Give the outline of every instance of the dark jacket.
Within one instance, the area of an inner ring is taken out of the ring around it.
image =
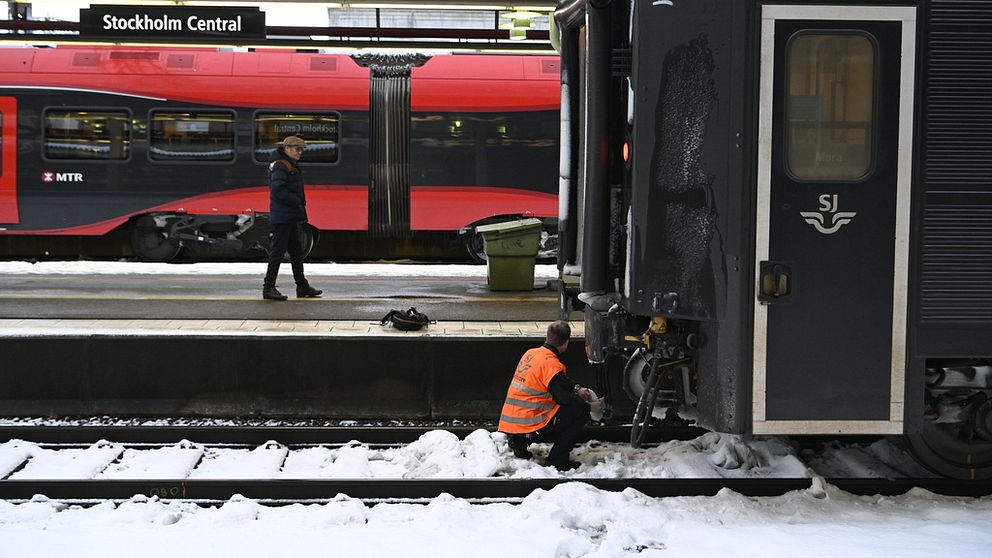
[[[280,145],[270,158],[269,175],[270,201],[270,224],[298,223],[307,221],[306,204],[302,171],[298,165],[284,153],[283,149]]]
[[[574,392],[579,384],[567,377],[564,372],[559,372],[551,378],[548,389],[554,401],[560,405],[565,405],[571,402],[586,402]],[[555,346],[545,342],[542,346],[551,350],[560,361],[561,355]]]

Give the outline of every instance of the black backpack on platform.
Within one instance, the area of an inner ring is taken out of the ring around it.
[[[396,310],[392,310],[381,319],[380,325],[385,326],[387,323],[400,330],[405,331],[414,331],[419,330],[431,323],[431,320],[424,314],[417,312],[416,308],[412,307],[404,311]]]

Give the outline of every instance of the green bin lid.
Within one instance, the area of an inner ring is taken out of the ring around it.
[[[525,219],[482,225],[475,228],[478,233],[503,233],[512,232],[533,227],[542,227],[542,222],[536,218]]]

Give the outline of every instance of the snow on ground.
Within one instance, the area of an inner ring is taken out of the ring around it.
[[[930,558],[934,556],[986,557],[992,541],[992,499],[945,498],[918,489],[897,497],[855,497],[827,485],[768,498],[745,497],[727,490],[713,497],[649,498],[636,491],[606,492],[578,482],[534,492],[517,505],[502,503],[476,504],[443,495],[425,504],[380,504],[371,507],[342,495],[327,503],[272,506],[239,497],[217,506],[201,507],[189,502],[166,502],[138,497],[119,504],[108,502],[87,508],[36,497],[31,503],[0,502],[0,546],[7,556],[97,558],[120,555],[165,558],[376,556],[484,558],[666,556],[685,557],[761,557],[792,556],[836,558],[892,556]]]
[[[267,264],[263,262],[220,262],[184,264],[119,261],[47,261],[34,263],[26,261],[0,261],[0,274],[17,275],[33,274],[38,275],[241,275],[264,276]],[[306,263],[307,276],[327,276],[416,277],[430,276],[441,277],[466,277],[485,278],[487,274],[487,265],[453,264],[426,264],[382,263],[360,264]],[[535,278],[540,279],[558,278],[556,265],[538,264],[535,268]]]
[[[365,504],[342,495],[329,502],[277,506],[236,496],[219,506],[137,497],[124,502],[106,502],[90,507],[36,497],[30,502],[0,502],[0,548],[3,556],[104,558],[122,554],[139,557],[185,558],[313,556],[496,557],[747,556],[860,557],[986,557],[992,541],[992,499],[948,498],[917,489],[899,497],[856,497],[815,480],[813,488],[771,498],[745,497],[727,490],[714,497],[650,498],[635,491],[606,492],[581,483],[584,477],[802,477],[814,475],[785,438],[750,439],[713,433],[688,441],[676,441],[638,450],[622,444],[586,443],[572,453],[583,466],[566,474],[508,454],[505,435],[479,429],[462,440],[438,429],[401,448],[378,448],[355,441],[340,447],[321,446],[290,450],[273,441],[253,449],[204,448],[188,440],[166,448],[124,450],[104,441],[83,449],[53,451],[29,442],[13,441],[0,445],[0,474],[28,454],[33,458],[13,475],[38,470],[33,461],[54,463],[52,455],[67,452],[60,469],[76,477],[151,478],[157,475],[224,478],[421,478],[564,477],[576,480],[547,491],[537,490],[518,504],[474,503],[444,495],[424,503]],[[888,441],[879,441],[863,452],[898,463],[905,458]],[[826,447],[821,460],[839,472],[851,447]],[[100,473],[96,464],[113,452],[120,456]],[[547,454],[548,444],[530,444],[536,455]],[[864,469],[866,458],[859,458],[854,466]]]
[[[710,433],[689,441],[674,441],[638,450],[626,445],[591,441],[577,447],[572,454],[582,465],[575,470],[562,473],[542,463],[550,448],[550,444],[530,444],[536,458],[529,460],[514,458],[507,448],[506,435],[479,429],[462,439],[445,430],[430,430],[408,446],[377,448],[355,441],[336,448],[322,446],[291,450],[273,440],[253,449],[206,447],[186,440],[169,447],[144,449],[123,447],[103,441],[82,449],[47,449],[31,442],[12,440],[0,446],[0,472],[13,470],[29,455],[26,465],[12,473],[11,479],[66,478],[157,478],[226,479],[411,478],[681,478],[714,477],[739,478],[809,477],[813,474],[782,439],[774,438],[746,441],[735,435]]]
[[[847,476],[866,478],[895,478],[900,477],[923,478],[933,475],[908,455],[887,440],[881,440],[867,445],[855,444],[843,445],[836,441],[831,442],[829,446],[818,451],[806,450],[801,453],[802,460],[819,475],[824,477]]]
[[[207,447],[187,440],[165,447],[123,449],[121,445],[102,441],[80,449],[50,449],[28,441],[12,440],[0,445],[0,479],[12,472],[12,479],[65,478],[251,479],[390,478],[660,478],[759,478],[834,477],[924,477],[931,476],[904,452],[885,439],[866,446],[836,444],[814,453],[808,450],[799,455],[786,437],[761,437],[748,440],[736,435],[708,433],[693,440],[669,442],[639,449],[623,444],[590,441],[575,448],[571,454],[582,466],[564,474],[542,463],[551,445],[537,442],[529,445],[536,458],[529,460],[514,458],[507,448],[506,435],[477,429],[463,439],[445,430],[428,431],[412,443],[399,447],[373,447],[355,440],[342,446],[321,446],[290,449],[274,440],[255,448]]]
[[[0,446],[0,462],[6,461],[3,456],[9,446],[12,453],[20,453],[27,448],[30,458],[24,467],[12,473],[9,478],[16,480],[71,479],[91,479],[106,468],[119,457],[124,450],[122,446],[102,441],[96,443],[85,449],[46,449],[35,446],[24,447],[15,440]]]

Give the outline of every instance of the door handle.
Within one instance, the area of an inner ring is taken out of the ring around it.
[[[792,292],[793,274],[791,263],[771,261],[762,261],[759,265],[758,301],[767,305],[788,296]]]

